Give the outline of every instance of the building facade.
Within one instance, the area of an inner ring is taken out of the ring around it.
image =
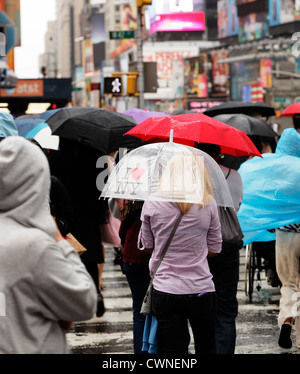
[[[152,0],[152,5],[143,7],[142,27],[143,37],[143,57],[145,73],[145,107],[149,109],[170,112],[181,109],[188,109],[200,111],[224,101],[264,101],[275,107],[278,117],[285,107],[300,100],[299,82],[300,72],[300,36],[297,29],[300,16],[300,1],[296,0],[192,0],[186,1]],[[80,106],[102,106],[122,111],[130,107],[138,106],[138,98],[133,96],[120,97],[109,95],[104,92],[104,78],[116,72],[124,73],[137,70],[138,51],[135,37],[123,38],[121,33],[132,31],[136,37],[138,11],[135,0],[57,0],[56,39],[53,32],[49,31],[48,38],[52,33],[56,51],[56,68],[46,69],[60,77],[72,77],[73,85],[73,104]],[[46,50],[51,56],[52,51],[50,45]],[[126,75],[123,84],[126,89]]]
[[[0,57],[0,88],[12,88],[16,87],[17,82],[17,78],[14,72],[14,47],[20,46],[21,41],[20,28],[20,0],[0,0],[0,33],[1,31],[0,46],[1,50]]]
[[[137,25],[138,10],[135,0],[57,0],[56,43],[56,69],[46,67],[46,71],[59,77],[72,77],[73,83],[73,104],[80,106],[92,106],[96,105],[107,106],[119,111],[138,105],[138,97],[116,97],[106,94],[103,89],[104,85],[104,78],[115,72],[127,73],[136,69],[137,53],[136,37],[124,38],[112,38],[112,32],[119,32],[136,31]],[[183,89],[183,72],[184,58],[196,56],[203,49],[210,48],[219,44],[217,38],[217,1],[195,0],[173,2],[168,0],[153,1],[151,6],[144,6],[142,20],[143,42],[143,57],[145,73],[145,107],[154,110],[171,111],[183,108],[184,104]],[[48,34],[46,47],[43,62],[48,61],[51,54],[50,39]],[[164,22],[157,22],[158,17],[163,19],[167,14],[170,18],[169,26],[164,26]],[[124,75],[124,85],[126,90],[126,75]]]
[[[299,40],[300,0],[218,0],[218,33],[222,47],[226,50],[227,56],[220,61],[227,65],[230,71],[230,90],[229,99],[236,101],[263,101],[275,107],[276,113],[275,121],[279,124],[279,132],[291,125],[290,120],[285,118],[280,118],[280,113],[288,106],[300,100],[300,51]]]

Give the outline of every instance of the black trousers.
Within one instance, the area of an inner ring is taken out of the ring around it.
[[[217,354],[234,354],[236,341],[236,318],[238,314],[238,307],[237,292],[239,277],[239,249],[228,251],[222,251],[219,255],[208,260],[213,279],[215,286],[217,299],[216,308],[216,322],[215,329]]]
[[[188,354],[189,337],[188,326],[188,320],[192,330],[195,346],[195,354],[212,354],[216,353],[215,340],[215,332],[214,328],[215,324],[215,293],[207,293],[200,297],[194,294],[190,295],[178,295],[170,294],[154,290],[152,298],[152,305],[153,313],[158,322],[161,343],[164,354]]]

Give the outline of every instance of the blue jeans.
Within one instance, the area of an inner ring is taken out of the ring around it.
[[[146,353],[141,351],[142,346],[142,342],[145,320],[145,316],[141,315],[140,311],[144,297],[146,293],[150,280],[149,269],[148,264],[139,264],[123,263],[123,271],[127,279],[132,295],[133,305],[133,331],[134,353],[137,354]]]
[[[236,339],[236,319],[238,312],[237,290],[239,278],[239,249],[231,251],[222,251],[217,257],[209,258],[209,266],[212,274],[217,296],[216,311],[216,323],[215,327],[216,339],[216,344],[217,354],[234,354]]]

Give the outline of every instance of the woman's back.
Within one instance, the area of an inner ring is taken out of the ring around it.
[[[207,258],[208,252],[220,253],[222,240],[221,235],[220,224],[218,216],[216,203],[213,199],[211,203],[200,209],[198,205],[192,205],[188,212],[184,215],[162,262],[155,276],[154,283],[154,288],[160,291],[178,294],[185,294],[196,293],[204,291],[209,292],[214,291],[214,287],[211,274],[208,267]],[[151,275],[154,268],[166,243],[178,216],[180,212],[178,204],[169,202],[146,201],[144,205],[141,216],[142,224],[140,235],[142,242],[143,248],[154,248],[150,267]]]

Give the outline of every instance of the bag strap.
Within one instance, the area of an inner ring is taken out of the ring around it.
[[[152,283],[154,277],[158,269],[169,246],[176,231],[183,216],[183,214],[181,211],[180,214],[177,219],[175,224],[169,237],[161,254],[158,262],[156,266],[150,282]]]
[[[227,179],[229,176],[231,172],[231,167],[228,172],[228,173],[225,178]]]

